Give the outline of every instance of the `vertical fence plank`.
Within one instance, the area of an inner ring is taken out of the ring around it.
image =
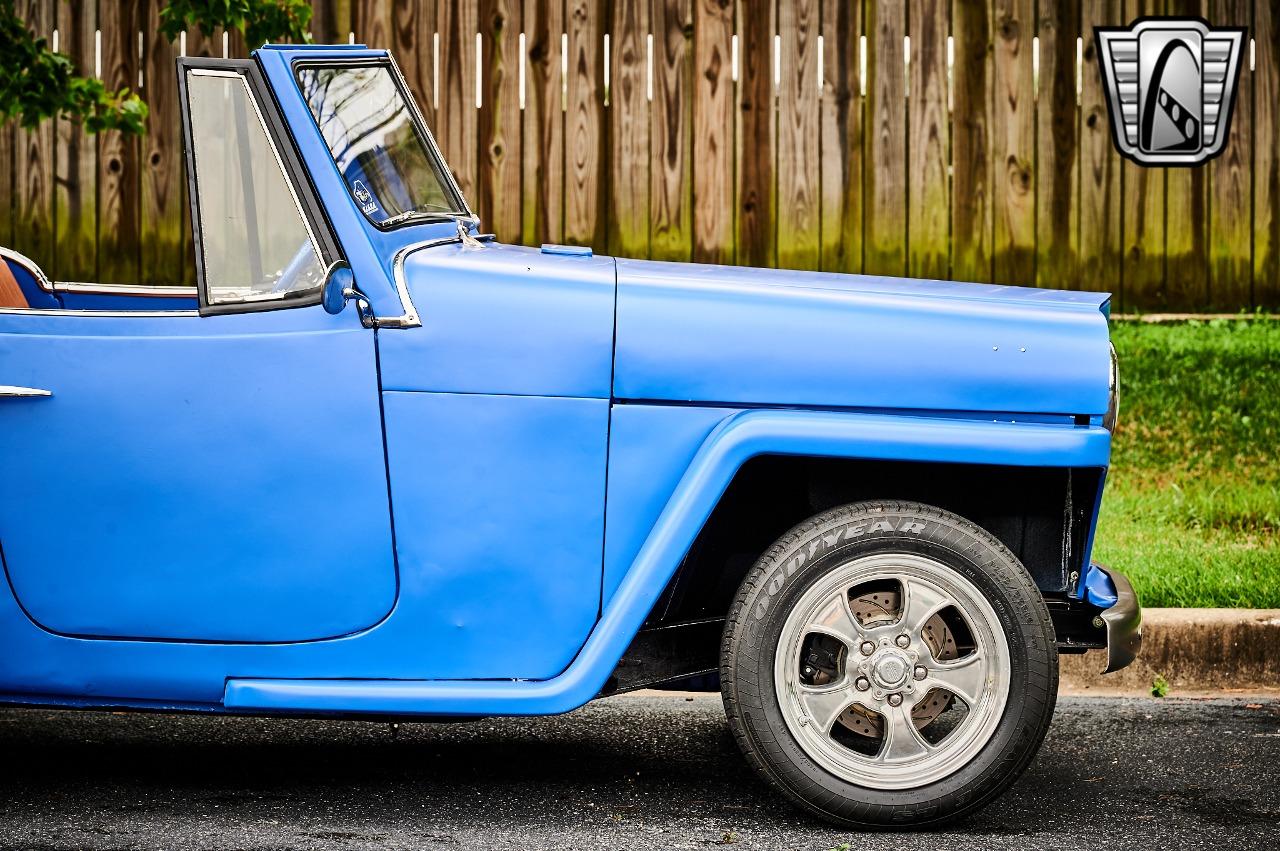
[[[522,134],[518,85],[520,14],[518,0],[482,0],[480,18],[484,42],[484,60],[482,66],[483,107],[479,115],[480,148],[479,213],[486,229],[491,230],[503,241],[517,242],[521,235],[521,184]]]
[[[821,268],[828,271],[862,272],[863,107],[859,53],[859,39],[862,34],[862,4],[845,0],[822,0],[822,29],[824,38],[823,89],[820,133],[821,225]]]
[[[471,206],[476,203],[478,161],[477,152],[476,64],[475,41],[478,30],[478,10],[474,3],[441,2],[438,7],[437,30],[440,34],[440,70],[438,115],[446,117],[438,123],[437,138],[445,159],[463,195]]]
[[[690,95],[692,91],[692,54],[690,33],[692,26],[691,0],[654,0],[652,11],[653,39],[653,99],[651,113],[651,255],[657,259],[690,260],[692,252],[692,202],[691,169],[692,115]]]
[[[990,170],[991,146],[989,121],[990,103],[991,58],[989,49],[990,25],[986,3],[969,0],[954,0],[952,8],[954,43],[952,130],[953,141],[952,276],[957,280],[988,281],[991,277],[992,191]]]
[[[19,128],[16,133],[15,176],[15,224],[14,247],[37,263],[51,275],[58,274],[54,264],[53,240],[54,120],[44,120],[31,129]],[[18,12],[29,30],[39,37],[50,39],[54,28],[55,18],[54,0],[29,0],[18,5]]]
[[[646,58],[649,23],[649,0],[614,0],[611,25],[611,71],[609,117],[612,146],[610,163],[608,251],[621,256],[642,258],[649,256],[649,192],[650,188],[649,111]]]
[[[100,282],[108,283],[135,284],[139,282],[140,192],[139,156],[140,140],[117,131],[106,131],[98,136],[98,270]],[[138,87],[138,37],[141,27],[140,10],[136,4],[126,3],[99,18],[102,45],[101,60],[103,80],[109,90]]]
[[[1122,167],[1123,203],[1122,209],[1123,247],[1123,269],[1125,310],[1149,310],[1163,308],[1165,304],[1163,256],[1165,240],[1165,170],[1138,165],[1126,159]],[[1140,16],[1163,14],[1163,3],[1159,0],[1126,0],[1123,18],[1128,21]],[[1191,216],[1191,209],[1186,209],[1183,214]]]
[[[866,111],[868,126],[865,142],[867,172],[864,179],[867,215],[865,225],[865,272],[878,275],[903,275],[906,271],[907,243],[907,181],[906,74],[903,37],[906,33],[906,6],[897,0],[867,0],[866,11],[868,81]]]
[[[697,0],[694,26],[693,146],[693,192],[695,203],[693,214],[693,260],[703,262],[728,263],[734,258],[734,146],[733,133],[735,85],[732,77],[731,50],[734,31],[734,0]]]
[[[1079,280],[1079,194],[1080,190],[1079,125],[1076,84],[1076,44],[1081,12],[1079,0],[1040,0],[1037,32],[1039,36],[1039,85],[1037,107],[1036,219],[1035,242],[1036,247],[1035,282],[1038,287],[1075,288]]]
[[[352,12],[352,28],[358,43],[362,43],[371,48],[385,49],[394,47],[394,28],[392,24],[392,0],[355,0]],[[461,6],[475,6],[475,0],[457,3]]]
[[[1112,140],[1109,115],[1097,54],[1098,47],[1094,32],[1094,26],[1117,24],[1121,17],[1121,0],[1083,0],[1081,19],[1082,46],[1080,125],[1080,210],[1078,218],[1080,264],[1078,286],[1088,289],[1111,292],[1117,310],[1124,308],[1123,282],[1121,272],[1121,162]]]
[[[992,123],[1001,130],[994,136],[993,161],[994,195],[993,282],[1029,285],[1035,281],[1035,110],[1032,53],[1035,21],[1033,0],[995,0],[993,12],[994,74]]]
[[[1163,169],[1165,181],[1165,205],[1164,308],[1178,311],[1203,309],[1208,303],[1207,278],[1207,246],[1208,200],[1205,167]],[[1165,11],[1171,15],[1198,15],[1201,11],[1196,0],[1168,0]]]
[[[1252,241],[1253,151],[1254,103],[1249,65],[1249,37],[1253,36],[1253,0],[1209,0],[1206,17],[1214,26],[1240,26],[1248,28],[1241,47],[1240,70],[1236,92],[1234,112],[1223,153],[1202,170],[1206,172],[1209,215],[1207,241],[1207,301],[1202,305],[1211,309],[1229,311],[1249,306],[1252,300]]]
[[[1263,0],[1255,6],[1254,32],[1256,44],[1256,67],[1253,76],[1253,93],[1255,110],[1253,228],[1254,249],[1252,306],[1272,310],[1280,309],[1280,17],[1280,5]]]
[[[14,158],[15,138],[15,130],[14,123],[10,121],[0,124],[0,246],[14,248],[14,236],[15,194],[16,182]]]
[[[735,179],[737,204],[736,217],[737,241],[736,262],[745,265],[769,267],[777,264],[776,244],[775,145],[776,132],[772,53],[776,21],[776,5],[766,0],[744,1],[738,5],[737,26],[739,37],[740,62],[738,118],[735,134],[738,153]]]
[[[311,28],[314,41],[323,44],[347,43],[353,25],[352,18],[352,0],[312,0],[313,12]],[[421,0],[407,0],[411,3],[418,4]]]
[[[147,0],[145,14],[145,35],[142,96],[150,107],[146,134],[143,140],[141,219],[141,282],[175,286],[183,281],[185,259],[182,209],[185,205],[184,189],[185,184],[178,97],[175,70],[176,49],[159,31],[159,0]]]
[[[527,66],[526,106],[524,112],[524,131],[525,147],[523,184],[525,188],[522,221],[523,241],[528,244],[562,241],[563,235],[564,123],[561,63],[561,35],[564,31],[564,8],[562,0],[525,0],[523,19],[526,34]]]
[[[93,137],[85,132],[80,122],[59,118],[57,124],[56,154],[55,233],[56,270],[50,273],[65,281],[93,281],[97,278],[96,257],[96,216],[95,212],[96,146]],[[97,24],[97,3],[93,0],[72,0],[57,4],[60,51],[71,57],[76,73],[89,76],[94,74],[95,44],[94,34]],[[177,224],[181,252],[181,216]]]
[[[947,38],[950,27],[950,0],[912,0],[907,12],[910,43],[907,128],[909,133],[908,156],[908,260],[907,275],[925,278],[946,278],[949,274],[950,183],[948,174],[950,150],[947,74]]]
[[[395,0],[391,18],[393,53],[413,97],[433,136],[437,131],[434,103],[434,42],[437,13],[435,0]]]
[[[819,105],[817,42],[820,28],[818,0],[792,0],[779,3],[780,65],[780,86],[778,94],[778,198],[777,241],[778,265],[786,268],[815,269],[819,266],[820,244],[819,151]]]
[[[603,111],[603,41],[605,8],[603,0],[569,0],[567,9],[569,60],[566,88],[565,141],[565,240],[573,243],[591,245],[600,250],[604,249],[607,223],[605,196],[608,155],[606,129]]]

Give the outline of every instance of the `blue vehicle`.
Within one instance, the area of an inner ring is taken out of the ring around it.
[[[1054,711],[1059,654],[1106,647],[1110,670],[1131,662],[1139,643],[1139,606],[1126,579],[1089,559],[1118,408],[1106,294],[615,259],[570,246],[512,247],[482,235],[388,53],[359,47],[265,46],[247,60],[180,59],[179,75],[198,287],[134,287],[51,281],[28,259],[4,250],[0,278],[0,535],[7,589],[0,593],[0,703],[25,706],[433,719],[564,713],[598,697],[657,684],[721,690],[733,733],[760,774],[798,805],[825,819],[856,825],[937,824],[988,803],[1028,765]]]

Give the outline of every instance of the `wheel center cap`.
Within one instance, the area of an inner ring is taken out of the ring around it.
[[[884,651],[880,657],[874,662],[872,670],[874,679],[882,686],[888,688],[894,688],[903,684],[907,678],[910,668],[908,661],[903,654],[893,651]]]

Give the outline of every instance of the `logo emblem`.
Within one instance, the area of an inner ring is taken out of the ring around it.
[[[1194,166],[1205,162],[1222,153],[1231,119],[1246,28],[1215,28],[1195,18],[1142,18],[1127,27],[1096,27],[1095,32],[1115,144],[1122,155],[1138,163],[1151,166]]]
[[[371,194],[361,180],[357,179],[353,185],[353,193],[363,212],[369,214],[377,211],[378,207]]]

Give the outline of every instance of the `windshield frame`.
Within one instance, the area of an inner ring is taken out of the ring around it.
[[[398,93],[408,107],[408,119],[433,168],[442,179],[443,188],[452,199],[457,212],[413,212],[411,216],[404,214],[379,223],[361,211],[361,218],[379,231],[388,232],[411,226],[427,223],[466,220],[472,223],[478,222],[478,218],[465,199],[420,110],[419,106],[393,57],[388,54],[380,57],[354,58],[298,59],[291,63],[290,70],[307,113],[321,140],[331,165],[341,175],[341,169],[308,101],[301,80],[301,72],[314,69],[331,69],[384,68],[388,70]],[[355,205],[355,200],[344,179],[348,199]]]

